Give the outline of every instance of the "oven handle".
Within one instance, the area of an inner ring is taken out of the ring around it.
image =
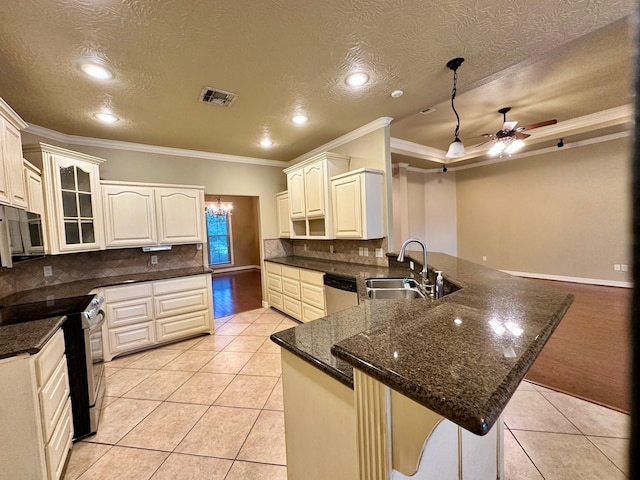
[[[88,325],[86,328],[88,328],[90,333],[102,328],[102,326],[106,318],[104,310],[98,310],[96,313],[91,315],[91,318],[85,318]]]

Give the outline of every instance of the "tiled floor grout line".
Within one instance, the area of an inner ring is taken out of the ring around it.
[[[624,476],[628,478],[628,475],[623,471],[618,466],[602,449],[589,438],[589,436],[585,435],[585,438],[599,451],[610,461],[613,466],[619,470]],[[614,437],[603,437],[606,438],[616,438]]]
[[[542,472],[530,456],[529,454],[524,447],[513,433],[512,429],[511,429],[507,427],[507,428],[516,442],[527,457],[536,470],[540,475],[543,480],[545,480],[545,478]]]

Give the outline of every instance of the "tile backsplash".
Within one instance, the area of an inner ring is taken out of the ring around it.
[[[10,269],[5,268],[0,271],[0,298],[15,292],[86,279],[125,275],[180,268],[187,268],[204,266],[204,259],[202,250],[197,250],[196,245],[174,245],[172,250],[149,253],[142,252],[142,248],[119,249],[50,256],[40,259],[19,263]],[[43,270],[45,266],[51,266],[53,275],[49,277],[44,277]],[[157,255],[158,261],[157,265],[151,265],[151,255]]]
[[[264,241],[265,258],[271,258],[291,255],[304,257],[381,266],[388,266],[386,254],[388,249],[387,238],[369,240],[304,240],[272,239]],[[360,256],[360,248],[368,248],[368,256]],[[381,248],[383,252],[383,257],[376,257],[375,251]]]

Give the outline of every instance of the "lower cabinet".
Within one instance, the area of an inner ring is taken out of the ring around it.
[[[271,307],[275,308],[300,321],[306,322],[326,316],[326,312],[323,277],[325,273],[295,267],[287,266],[266,261],[265,264],[268,302]]]
[[[0,360],[0,404],[11,409],[0,415],[0,431],[5,433],[6,440],[0,450],[0,478],[28,480],[57,480],[61,478],[63,469],[72,444],[73,430],[64,337],[62,330],[58,330],[54,335],[37,354],[31,356],[23,355]]]
[[[158,344],[176,340],[199,334],[213,331],[213,315],[211,281],[210,274],[199,275],[110,287],[104,289],[100,293],[105,299],[105,309],[106,317],[104,337],[108,339],[104,360],[109,361],[115,356]]]

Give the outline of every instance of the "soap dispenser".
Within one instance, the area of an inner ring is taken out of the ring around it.
[[[442,271],[436,271],[437,277],[436,275],[435,288],[435,299],[443,297],[444,293],[444,285],[443,280]]]

